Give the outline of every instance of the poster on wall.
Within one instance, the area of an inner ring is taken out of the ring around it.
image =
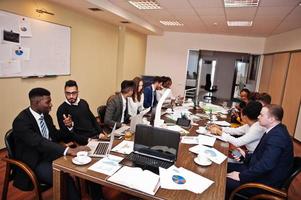
[[[19,26],[19,32],[21,37],[32,37],[31,25],[27,18],[23,17],[21,19],[20,17]]]

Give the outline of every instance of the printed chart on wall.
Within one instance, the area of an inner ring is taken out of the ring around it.
[[[69,27],[43,21],[22,16],[3,11],[0,10],[0,77],[26,77],[37,76],[39,77],[57,75],[66,75],[70,74],[70,37],[71,28]]]

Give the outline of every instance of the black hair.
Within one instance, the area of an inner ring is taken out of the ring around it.
[[[268,110],[269,114],[275,118],[276,120],[281,121],[282,121],[284,113],[283,108],[279,105],[274,104],[270,104],[265,106]]]
[[[78,86],[76,82],[77,81],[71,80],[67,80],[69,81],[66,81],[65,85],[65,89],[67,87],[74,87],[78,88]]]
[[[257,120],[257,119],[260,114],[262,108],[262,104],[260,102],[254,101],[250,101],[242,110],[242,115],[248,116],[247,117],[251,120]]]
[[[271,96],[267,93],[261,93],[259,96],[258,101],[260,101],[264,103],[265,105],[270,104],[271,104]]]
[[[155,76],[153,79],[152,83],[157,83],[155,82],[162,83],[162,78],[158,76]]]
[[[32,89],[31,89],[28,95],[30,100],[31,100],[36,97],[49,96],[50,96],[50,92],[46,89],[42,88],[34,88]]]
[[[121,93],[126,93],[130,91],[128,90],[132,90],[134,91],[136,86],[135,82],[131,80],[124,80],[121,84]]]
[[[243,92],[247,93],[247,97],[249,98],[250,97],[250,93],[251,93],[247,88],[243,88],[240,92],[241,93]]]
[[[168,86],[169,82],[172,82],[172,79],[170,77],[162,76],[161,78],[162,82],[162,86],[165,88]]]

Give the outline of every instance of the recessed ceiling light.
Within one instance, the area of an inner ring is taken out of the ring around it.
[[[250,21],[227,21],[228,26],[252,26],[252,23],[254,22]]]
[[[229,7],[249,7],[258,6],[259,2],[259,0],[224,0],[224,4],[226,8]]]
[[[159,4],[159,3],[154,0],[132,0],[127,2],[131,3],[130,4],[139,9],[144,10],[148,10],[161,9],[160,5]]]
[[[166,26],[183,26],[184,24],[177,21],[173,21],[168,20],[164,21],[160,21],[160,23]]]

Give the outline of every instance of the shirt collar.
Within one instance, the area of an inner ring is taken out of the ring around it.
[[[121,94],[122,100],[124,104],[126,101],[125,97]]]
[[[275,125],[266,130],[266,133],[268,133],[268,132],[279,124],[280,124],[280,122]]]
[[[29,108],[29,109],[32,114],[36,120],[37,121],[39,121],[41,117],[44,117],[43,113],[41,114],[40,114],[35,111],[30,107]]]
[[[78,106],[79,102],[80,102],[80,98],[78,97],[75,103],[71,104],[66,98],[65,101],[68,105],[73,105]]]

